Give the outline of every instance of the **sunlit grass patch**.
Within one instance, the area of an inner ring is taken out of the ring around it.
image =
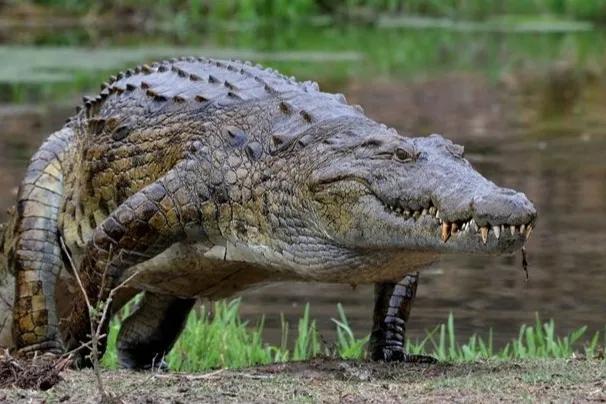
[[[190,315],[184,331],[172,350],[165,359],[172,371],[195,372],[216,368],[235,368],[280,362],[303,360],[321,356],[349,359],[365,359],[369,336],[356,337],[349,324],[342,305],[337,305],[338,319],[332,319],[336,327],[336,342],[332,344],[322,343],[315,321],[310,318],[308,303],[298,321],[297,334],[290,339],[288,322],[282,316],[281,321],[282,337],[279,345],[273,345],[263,341],[264,318],[260,319],[255,326],[241,319],[239,313],[240,299],[229,301],[220,301],[212,305],[212,315],[203,307]],[[410,353],[431,355],[444,362],[470,362],[487,359],[510,360],[548,358],[570,358],[577,354],[589,358],[602,357],[606,339],[603,333],[596,332],[592,337],[586,338],[587,327],[583,326],[563,336],[557,336],[554,320],[543,323],[538,316],[534,325],[521,325],[518,336],[499,349],[494,347],[492,330],[485,338],[474,334],[462,344],[457,338],[454,317],[451,313],[446,322],[426,332],[426,337],[415,341],[407,339],[406,350]],[[132,308],[131,304],[111,323],[107,351],[103,359],[104,367],[117,368],[116,339],[121,319]]]

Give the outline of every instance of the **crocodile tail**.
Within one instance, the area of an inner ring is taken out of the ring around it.
[[[12,337],[12,307],[14,296],[14,276],[8,270],[6,254],[7,254],[7,249],[9,226],[7,222],[0,224],[0,349],[12,349],[14,345]]]
[[[60,242],[58,235],[58,218],[63,200],[63,161],[73,137],[73,129],[65,128],[50,136],[33,157],[31,161],[19,190],[12,244],[7,254],[9,270],[15,274],[15,296],[13,309],[15,342],[18,348],[37,350],[60,350],[61,346],[58,325],[58,318],[55,306],[55,284],[63,266]]]

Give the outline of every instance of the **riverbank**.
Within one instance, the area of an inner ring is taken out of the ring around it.
[[[236,370],[221,369],[205,373],[193,374],[167,373],[141,373],[125,371],[103,371],[103,378],[108,390],[115,398],[124,402],[189,402],[195,401],[266,402],[421,402],[482,402],[559,401],[606,401],[606,361],[600,360],[551,359],[516,361],[485,361],[461,364],[409,365],[375,363],[356,361],[314,359],[310,361],[279,364]],[[0,389],[0,401],[35,401],[76,403],[95,402],[98,396],[94,375],[89,370],[79,371],[67,370],[62,373],[62,381],[46,392],[16,389]]]

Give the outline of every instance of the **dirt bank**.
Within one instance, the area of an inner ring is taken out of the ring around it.
[[[234,371],[221,370],[200,374],[156,374],[121,371],[106,371],[103,376],[109,390],[122,402],[170,403],[203,401],[256,402],[436,402],[490,402],[549,401],[606,402],[606,361],[566,360],[541,360],[510,362],[481,362],[473,364],[395,365],[320,359],[307,362],[271,365]],[[96,387],[91,371],[63,371],[64,380],[46,392],[15,389],[0,390],[0,401],[55,402],[83,403],[96,401]]]

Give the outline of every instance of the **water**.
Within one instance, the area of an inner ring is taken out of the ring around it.
[[[461,337],[493,328],[496,341],[501,343],[516,334],[520,324],[534,322],[536,312],[544,319],[554,318],[562,332],[587,324],[591,331],[604,330],[606,305],[606,158],[606,75],[601,65],[606,55],[601,32],[534,35],[491,33],[482,35],[431,29],[420,30],[349,28],[286,31],[283,38],[275,38],[275,32],[211,34],[200,47],[195,38],[176,39],[159,35],[144,39],[149,42],[133,51],[130,47],[144,40],[129,34],[116,34],[100,45],[96,37],[74,33],[74,47],[57,47],[65,42],[45,32],[2,36],[0,78],[0,220],[5,221],[4,209],[11,206],[28,159],[46,135],[60,127],[73,110],[81,93],[93,93],[108,72],[144,60],[187,53],[253,58],[300,77],[317,79],[325,90],[344,92],[350,101],[364,105],[368,115],[405,133],[419,135],[438,132],[466,146],[466,155],[481,172],[501,185],[521,190],[534,201],[539,212],[538,225],[528,245],[530,278],[527,282],[521,267],[521,257],[448,256],[423,272],[409,335],[419,336],[453,312]],[[242,314],[254,322],[264,314],[268,339],[278,341],[280,312],[294,323],[307,301],[324,337],[332,339],[337,302],[342,302],[357,335],[368,333],[371,324],[372,286],[358,286],[355,291],[342,285],[280,283],[243,294]]]

